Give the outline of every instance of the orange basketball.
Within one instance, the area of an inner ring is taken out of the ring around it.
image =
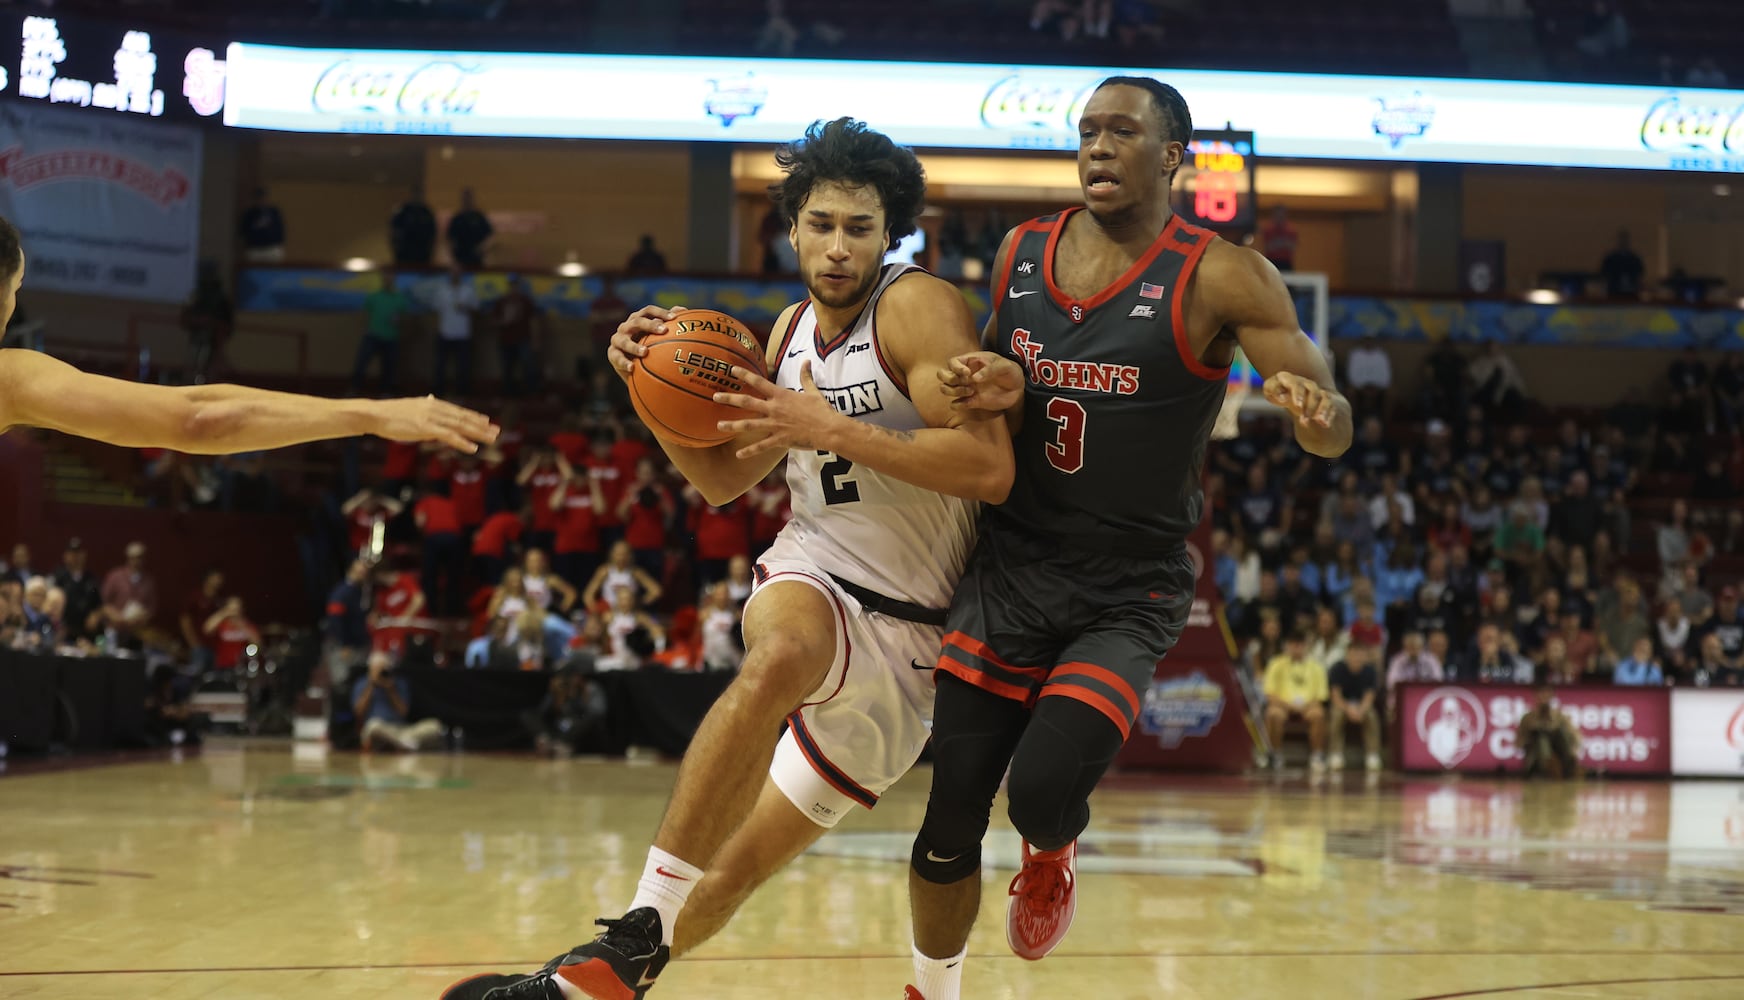
[[[715,392],[746,392],[745,385],[729,373],[734,364],[767,376],[763,351],[750,331],[734,318],[716,310],[685,310],[667,324],[668,332],[643,339],[648,352],[633,369],[629,379],[630,397],[637,413],[654,434],[666,441],[686,447],[707,448],[732,439],[735,435],[718,430],[718,421],[745,417],[744,410],[716,403],[712,397]]]

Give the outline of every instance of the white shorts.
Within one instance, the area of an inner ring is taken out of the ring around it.
[[[832,605],[837,622],[835,659],[819,688],[789,719],[770,766],[771,778],[793,804],[820,826],[833,827],[854,804],[871,808],[883,792],[912,767],[928,739],[935,690],[933,672],[940,653],[944,629],[868,612],[804,554],[798,542],[780,537],[756,564],[756,584],[746,606],[769,584],[800,582],[818,589]]]

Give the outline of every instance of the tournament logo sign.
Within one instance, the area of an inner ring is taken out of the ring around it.
[[[1420,92],[1415,92],[1408,98],[1392,102],[1385,98],[1375,98],[1378,107],[1372,119],[1372,127],[1375,134],[1386,138],[1391,149],[1398,149],[1405,138],[1415,138],[1424,136],[1432,125],[1436,111],[1434,105]]]
[[[1416,735],[1432,757],[1445,768],[1451,769],[1466,759],[1483,740],[1486,730],[1485,713],[1478,697],[1460,688],[1437,688],[1422,700],[1415,717]]]
[[[754,74],[748,73],[741,77],[725,80],[708,80],[711,89],[704,102],[704,113],[720,120],[723,126],[731,126],[737,118],[754,118],[767,102],[768,88],[757,82]]]
[[[1189,674],[1153,683],[1147,691],[1138,721],[1143,732],[1157,736],[1159,745],[1167,749],[1178,747],[1186,738],[1207,736],[1222,717],[1226,700],[1223,689],[1198,669]]]

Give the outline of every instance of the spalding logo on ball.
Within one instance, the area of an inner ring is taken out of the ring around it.
[[[686,310],[667,323],[668,332],[647,337],[642,342],[648,352],[632,370],[629,380],[631,402],[644,423],[661,439],[684,447],[709,447],[731,440],[734,435],[718,430],[718,421],[746,417],[745,411],[713,402],[714,392],[746,393],[746,385],[731,375],[731,368],[736,365],[767,377],[763,352],[753,334],[735,318],[714,310]]]

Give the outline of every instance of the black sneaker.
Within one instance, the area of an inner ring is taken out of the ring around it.
[[[617,920],[601,919],[595,922],[606,928],[593,942],[577,947],[547,963],[538,973],[518,975],[486,974],[459,981],[442,994],[442,1000],[581,1000],[642,1000],[670,958],[670,948],[661,943],[662,927],[658,912],[650,907],[633,910]]]

